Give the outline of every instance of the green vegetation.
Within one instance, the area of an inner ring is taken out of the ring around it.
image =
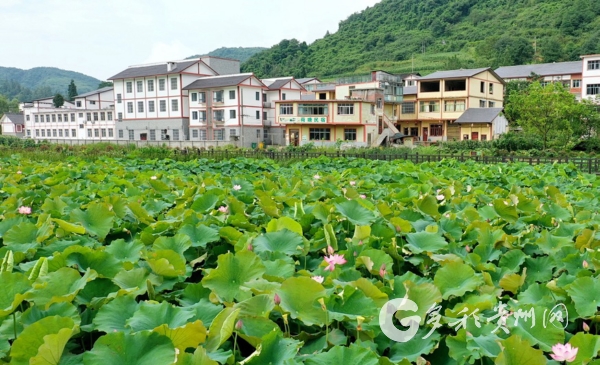
[[[578,349],[575,364],[587,364],[598,355],[600,339],[594,320],[598,314],[600,254],[597,234],[600,179],[564,165],[482,165],[452,161],[420,164],[397,162],[317,158],[283,166],[268,160],[187,161],[101,158],[92,163],[75,158],[59,163],[34,162],[17,156],[0,160],[0,207],[0,362],[14,364],[158,365],[185,364],[257,364],[333,365],[352,361],[362,365],[401,364],[547,364],[554,345],[568,343]],[[387,338],[378,324],[382,308],[400,319],[415,315],[419,329],[415,337],[402,345]],[[394,298],[406,298],[418,305],[415,311],[397,311],[385,303]]]
[[[53,104],[55,108],[59,108],[64,105],[64,97],[59,93],[58,93],[54,96],[53,100]]]
[[[226,58],[236,59],[243,63],[244,62],[254,55],[260,52],[267,50],[267,48],[259,47],[231,47],[233,48],[226,47],[222,47],[205,54],[208,56],[212,56]],[[195,58],[200,57],[205,55],[198,54],[186,58]]]
[[[353,15],[340,23],[339,30],[309,45],[295,40],[284,40],[270,49],[254,56],[244,63],[242,69],[247,72],[254,72],[260,77],[288,75],[328,77],[366,72],[376,68],[398,73],[417,71],[425,74],[436,70],[479,67],[495,67],[526,63],[577,60],[580,54],[600,53],[600,3],[596,1],[578,0],[566,2],[559,0],[510,0],[452,0],[444,1],[398,0],[383,0],[374,6]]]

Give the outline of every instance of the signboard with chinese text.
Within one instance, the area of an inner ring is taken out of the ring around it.
[[[279,117],[279,123],[282,124],[307,123],[327,123],[327,117]]]

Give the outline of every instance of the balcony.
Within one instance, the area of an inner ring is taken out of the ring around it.
[[[263,108],[272,108],[272,103],[270,102],[263,102]]]
[[[384,98],[385,102],[388,103],[401,103],[403,100],[403,96],[399,95],[385,95]]]

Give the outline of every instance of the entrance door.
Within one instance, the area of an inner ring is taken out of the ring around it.
[[[297,129],[292,129],[290,130],[289,139],[289,144],[293,146],[298,146],[299,144],[299,130]]]
[[[147,140],[147,133],[141,133],[140,136],[140,140],[144,140],[143,141]]]
[[[428,141],[428,127],[423,127],[423,141]]]
[[[384,128],[383,125],[383,118],[381,117],[379,117],[378,124],[378,128],[379,132],[377,133],[381,134],[382,133]]]
[[[479,140],[479,133],[477,132],[472,132],[471,135],[471,140]]]

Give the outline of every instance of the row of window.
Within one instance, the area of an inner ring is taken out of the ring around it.
[[[459,112],[465,110],[465,100],[452,100],[444,102],[444,112]],[[440,112],[440,101],[420,101],[420,112]],[[414,114],[414,103],[407,102],[402,104],[402,114]],[[493,101],[480,100],[479,105],[480,108],[487,108],[485,107],[494,108],[496,103]]]
[[[179,129],[174,129],[170,130],[166,129],[159,129],[160,136],[160,140],[163,141],[171,140],[178,141],[180,140],[180,134]],[[157,136],[156,129],[151,129],[146,133],[140,133],[140,140],[146,140],[157,141]],[[128,130],[128,140],[135,140],[135,130]],[[124,130],[120,129],[118,131],[118,139],[124,139]]]
[[[190,95],[191,102],[206,103],[206,92],[191,92]],[[212,97],[213,103],[224,103],[224,90],[218,90],[216,91],[212,91]],[[267,95],[258,91],[255,94],[255,100],[260,102],[262,94],[262,101],[265,102],[267,101]],[[228,90],[228,96],[229,100],[236,100],[236,90]],[[281,100],[286,100],[286,94],[282,92],[282,96]]]
[[[589,70],[600,70],[600,60],[589,60],[587,64],[588,67],[586,68]]]
[[[76,113],[65,114],[46,114],[34,115],[34,123],[45,122],[49,123],[52,122],[76,122]],[[85,115],[87,121],[113,121],[113,112],[86,112]],[[84,113],[78,113],[79,118],[84,118]],[[29,121],[29,115],[27,115],[27,121]]]
[[[298,115],[328,115],[328,105],[322,104],[298,104]],[[337,106],[337,115],[354,115],[354,103],[338,103]],[[280,115],[294,115],[294,108],[293,104],[280,104]]]
[[[154,79],[150,79],[146,81],[147,92],[154,92],[155,90]],[[161,77],[158,81],[158,91],[165,91],[166,87],[166,79]],[[170,80],[170,86],[171,90],[178,90],[178,81],[177,77],[171,77]],[[144,82],[140,80],[141,81],[136,81],[136,93],[144,93]],[[126,84],[126,93],[133,93],[133,82],[129,80]],[[122,99],[121,98],[121,94],[117,94],[118,100]]]
[[[147,103],[147,112],[152,113],[156,112],[155,100],[148,100]],[[171,99],[171,112],[179,112],[179,99]],[[159,100],[159,112],[167,112],[167,100]],[[137,101],[137,113],[144,113],[146,103],[143,101]],[[134,102],[127,102],[127,114],[134,114]]]
[[[203,122],[207,122],[207,116],[206,111],[202,110],[203,111],[191,111],[191,119],[195,121]],[[225,121],[225,110],[213,110],[213,121],[221,122]],[[235,119],[237,115],[237,110],[229,110],[229,119]],[[258,109],[255,113],[255,118],[260,121],[261,113]],[[263,120],[268,120],[268,113],[263,111]]]
[[[309,140],[314,140],[331,141],[331,128],[309,128]],[[344,141],[357,141],[357,128],[345,128],[344,131]]]
[[[587,95],[600,95],[600,84],[588,84],[586,87],[586,91]]]

